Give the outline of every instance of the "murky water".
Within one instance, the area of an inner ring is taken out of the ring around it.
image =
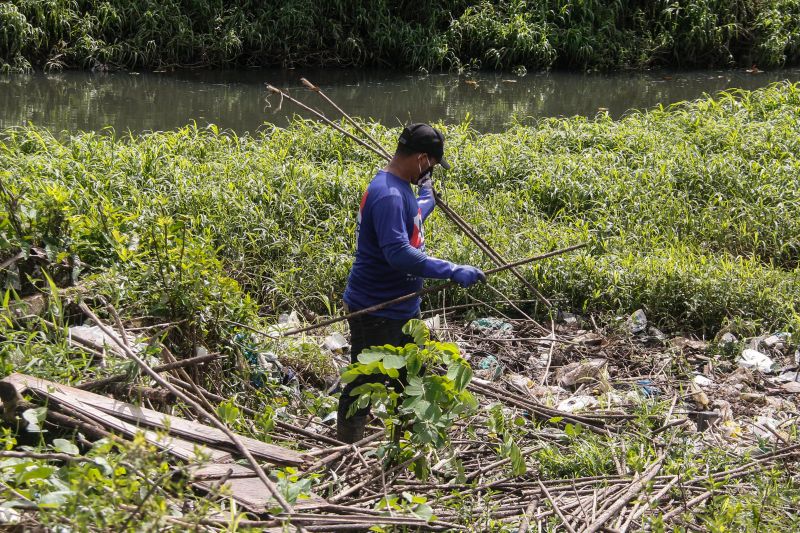
[[[173,129],[194,121],[202,126],[211,123],[240,133],[257,130],[266,121],[283,125],[298,108],[266,93],[265,81],[290,90],[291,94],[313,105],[325,107],[319,98],[302,87],[298,78],[306,76],[353,116],[376,119],[391,126],[413,121],[458,123],[469,117],[474,128],[483,131],[501,131],[515,120],[525,123],[539,117],[582,115],[592,117],[602,108],[617,118],[630,109],[642,109],[661,104],[666,105],[731,88],[755,89],[780,80],[800,81],[800,69],[753,73],[742,71],[655,72],[606,74],[536,73],[520,77],[509,74],[479,73],[472,75],[435,74],[424,76],[383,71],[327,70],[282,70],[95,74],[85,72],[0,76],[0,129],[31,123],[57,131],[114,129],[118,133]]]

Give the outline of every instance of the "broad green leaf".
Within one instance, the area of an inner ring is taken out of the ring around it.
[[[409,396],[415,397],[424,395],[425,390],[423,384],[423,380],[417,376],[408,378],[408,384],[405,386],[404,393]]]
[[[18,479],[18,483],[22,484],[29,481],[39,479],[47,479],[55,472],[56,468],[49,466],[38,466],[31,469],[22,472]]]
[[[360,363],[366,365],[382,360],[386,354],[380,351],[369,349],[360,353],[357,358]]]
[[[383,364],[386,369],[399,369],[405,367],[406,363],[406,359],[402,355],[396,354],[386,354],[383,359]]]
[[[430,333],[424,322],[418,319],[412,319],[403,326],[403,332],[412,337],[418,346],[423,346],[430,341]]]
[[[79,450],[77,446],[71,442],[65,439],[58,438],[53,440],[53,447],[56,451],[70,455],[79,455]]]

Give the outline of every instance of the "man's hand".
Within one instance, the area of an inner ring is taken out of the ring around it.
[[[417,186],[418,186],[420,190],[425,189],[432,189],[433,187],[432,172],[426,174],[417,182]]]
[[[454,267],[452,275],[450,279],[459,284],[462,288],[466,288],[480,281],[485,281],[486,279],[485,274],[479,269],[475,267],[467,265],[458,265]]]

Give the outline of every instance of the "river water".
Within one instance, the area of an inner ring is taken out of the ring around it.
[[[392,71],[326,70],[188,71],[169,73],[98,73],[66,71],[61,73],[0,76],[0,129],[31,123],[57,132],[111,128],[119,133],[174,129],[195,121],[202,126],[212,123],[239,133],[257,131],[266,121],[283,126],[298,109],[292,104],[266,94],[265,82],[288,89],[290,94],[316,106],[322,101],[300,85],[299,78],[305,76],[320,87],[351,115],[397,125],[411,121],[459,123],[469,116],[473,128],[487,132],[501,131],[514,121],[529,123],[537,118],[579,115],[591,117],[602,109],[617,117],[632,109],[643,109],[697,98],[731,88],[755,89],[780,80],[800,81],[800,68],[757,73],[744,70],[594,74],[552,72],[528,74],[520,77],[512,74],[478,73],[467,75],[442,74],[420,75]]]

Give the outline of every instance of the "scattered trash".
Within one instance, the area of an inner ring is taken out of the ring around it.
[[[669,341],[672,346],[679,349],[683,350],[685,349],[703,352],[708,349],[708,343],[704,341],[696,340],[689,339],[685,337],[674,337]]]
[[[494,355],[488,355],[481,359],[476,368],[475,375],[482,379],[486,379],[490,381],[494,381],[500,378],[503,374],[504,368]]]
[[[556,378],[559,385],[569,387],[582,383],[590,382],[596,380],[601,381],[604,376],[608,372],[605,372],[606,360],[597,358],[584,362],[575,362],[559,369],[556,374]]]
[[[701,387],[708,387],[714,384],[714,381],[705,376],[700,373],[693,378],[693,382],[697,385]]]
[[[334,426],[336,424],[338,412],[336,411],[332,411],[332,412],[325,416],[321,421],[322,424],[330,426]]]
[[[667,337],[663,332],[658,329],[654,327],[649,327],[648,330],[648,335],[653,338],[662,341],[666,341]]]
[[[698,408],[703,410],[708,409],[710,405],[710,401],[708,397],[704,391],[696,384],[693,381],[689,386],[690,392],[693,400]]]
[[[575,337],[574,342],[586,346],[597,346],[602,344],[605,338],[601,335],[593,332],[587,332]]]
[[[724,345],[729,345],[737,343],[738,341],[737,337],[733,334],[729,332],[725,332],[719,339],[719,344]]]
[[[765,395],[760,393],[750,393],[744,392],[746,393],[741,393],[740,397],[743,401],[751,403],[758,405],[767,405],[767,399]]]
[[[753,427],[753,432],[758,437],[772,441],[776,441],[780,438],[788,442],[789,436],[787,433],[780,430],[780,421],[768,416],[759,415],[755,417],[755,423]]]
[[[775,382],[783,383],[784,382],[800,382],[800,370],[790,370],[786,371],[774,378]]]
[[[514,329],[511,324],[494,317],[486,317],[472,320],[469,324],[472,328],[480,330],[492,330],[504,332],[510,332]]]
[[[260,350],[256,342],[253,341],[251,337],[243,333],[239,333],[233,337],[234,343],[240,347],[245,358],[251,369],[250,381],[252,386],[258,388],[263,388],[268,380],[279,381],[283,379],[283,369],[277,357],[273,352]]]
[[[577,395],[562,401],[557,405],[556,409],[565,412],[572,413],[592,407],[600,406],[598,400],[592,396],[584,395]]]
[[[520,374],[513,373],[506,376],[507,381],[513,385],[521,389],[531,391],[537,385],[534,381],[527,377]]]
[[[340,332],[336,332],[324,338],[323,344],[324,348],[332,352],[340,353],[346,348],[350,346],[346,338]]]
[[[781,385],[781,388],[787,392],[795,394],[800,394],[800,382],[795,381],[791,381]]]
[[[21,515],[16,509],[9,507],[4,506],[0,506],[0,524],[8,525],[17,524],[21,521]],[[11,503],[10,501],[5,503]]]
[[[652,381],[648,379],[643,380],[638,380],[636,383],[640,388],[643,395],[647,398],[655,397],[660,395],[661,391],[657,386],[654,386]]]
[[[784,332],[778,332],[767,337],[762,341],[764,346],[770,349],[780,351],[784,351],[791,338],[791,334]]]
[[[438,314],[423,321],[430,331],[435,331],[441,329],[441,316]]]
[[[558,316],[559,321],[569,326],[578,326],[579,320],[577,316],[571,313],[567,312],[559,311]]]
[[[744,350],[737,362],[740,367],[755,369],[765,373],[771,373],[775,364],[770,357],[754,349],[749,348]]]
[[[646,315],[642,309],[638,309],[632,314],[630,316],[628,320],[628,326],[631,333],[635,334],[639,334],[643,332],[647,329],[647,324],[648,324]]]

